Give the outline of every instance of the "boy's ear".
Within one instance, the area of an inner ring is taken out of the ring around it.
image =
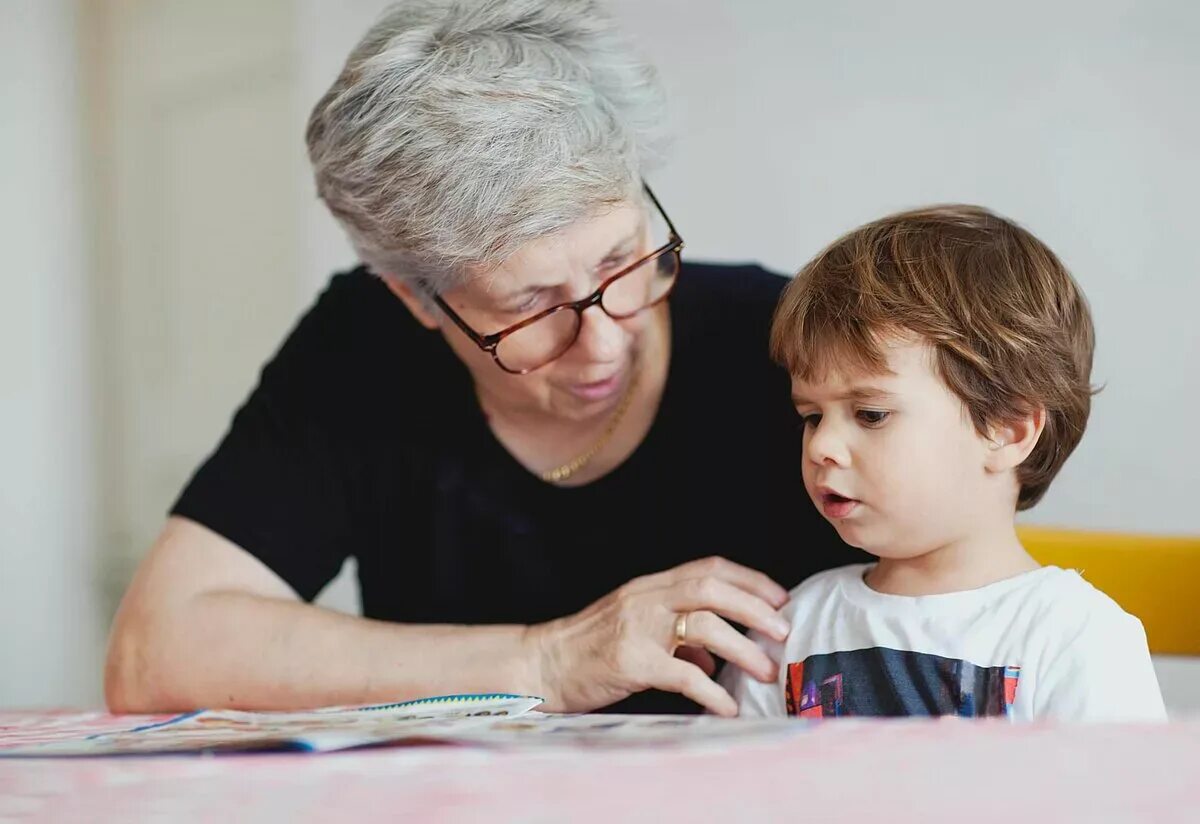
[[[989,443],[984,467],[990,472],[999,473],[1014,469],[1022,463],[1034,449],[1044,429],[1046,418],[1046,410],[1042,407],[1038,407],[1026,415],[992,426],[989,431]]]
[[[383,274],[382,278],[390,291],[402,301],[417,321],[426,328],[432,330],[437,330],[440,325],[437,318],[430,311],[426,303],[405,281],[391,274]]]

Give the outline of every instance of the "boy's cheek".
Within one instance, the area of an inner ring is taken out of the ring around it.
[[[802,471],[802,477],[806,494],[810,499],[816,502],[816,498],[814,494],[815,485],[814,474],[814,470],[808,462],[805,462]]]

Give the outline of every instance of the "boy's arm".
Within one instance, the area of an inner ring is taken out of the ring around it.
[[[1162,721],[1167,717],[1156,675],[1151,660],[1143,627],[1138,619],[1109,604],[1110,608],[1090,616],[1079,632],[1068,641],[1040,675],[1034,710],[1035,717],[1066,721],[1105,722]]]
[[[739,716],[744,718],[767,717],[786,717],[786,707],[780,679],[772,683],[762,683],[734,664],[728,662],[717,680],[725,688],[737,703]],[[784,649],[783,645],[752,631],[748,637],[764,650],[776,663],[781,663],[780,658]]]

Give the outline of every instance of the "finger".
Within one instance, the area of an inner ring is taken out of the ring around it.
[[[789,599],[787,590],[763,573],[721,557],[713,556],[684,564],[667,572],[673,582],[693,578],[710,576],[724,581],[748,593],[756,596],[777,609],[786,604]]]
[[[716,663],[712,655],[705,648],[698,646],[680,646],[675,653],[676,657],[695,665],[701,669],[707,676],[712,677],[716,670]]]
[[[760,598],[717,578],[707,577],[680,581],[665,594],[665,606],[677,613],[695,611],[710,611],[756,630],[777,641],[785,641],[790,629],[788,623],[778,615],[771,605]]]
[[[770,683],[778,677],[778,668],[764,650],[712,612],[699,611],[689,615],[687,626],[687,643],[701,645],[731,663],[741,668],[761,682]]]
[[[737,704],[727,691],[706,675],[695,665],[672,657],[667,659],[661,670],[651,682],[651,686],[659,689],[681,693],[714,714],[730,717],[737,715]]]
[[[689,562],[665,571],[637,578],[625,586],[629,592],[641,592],[651,589],[670,586],[684,580],[710,575],[721,579],[762,599],[778,610],[789,600],[788,592],[769,577],[762,573],[726,559],[714,556]]]

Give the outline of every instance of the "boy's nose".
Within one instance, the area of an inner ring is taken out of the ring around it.
[[[816,464],[830,466],[834,465],[843,466],[848,465],[848,452],[844,439],[840,437],[835,424],[824,417],[812,431],[806,445],[805,456]]]

